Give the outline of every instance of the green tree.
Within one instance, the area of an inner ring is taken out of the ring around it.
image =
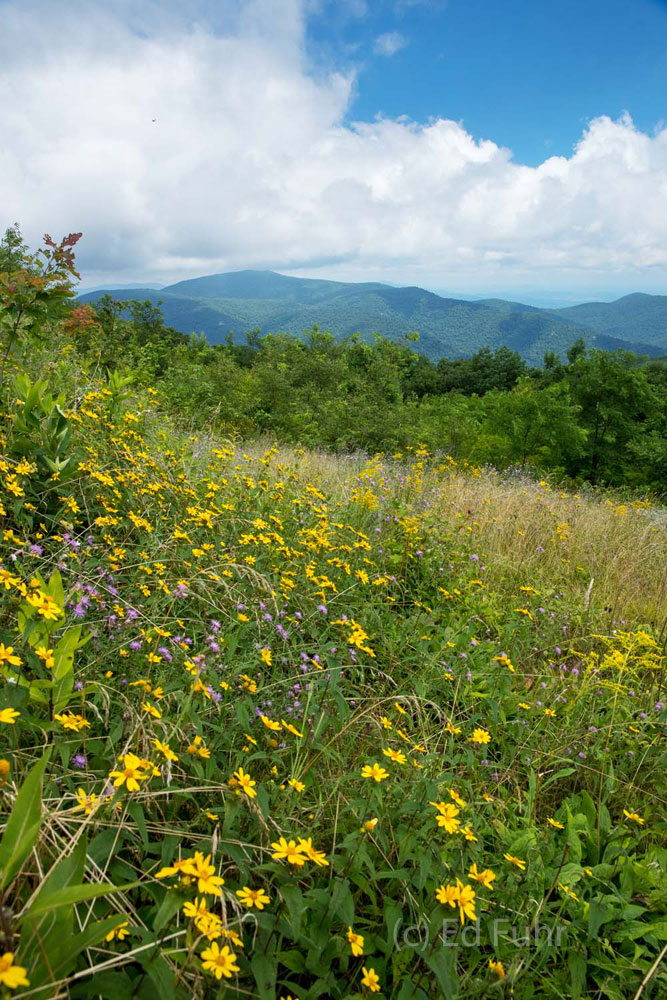
[[[562,468],[568,458],[579,454],[584,446],[586,432],[578,422],[579,408],[572,400],[567,385],[560,383],[544,388],[535,387],[529,377],[523,377],[511,392],[503,393],[497,390],[487,394],[483,402],[485,418],[480,439],[474,450],[479,459],[503,466],[516,463],[523,467],[529,464],[542,468]]]
[[[659,396],[652,388],[645,369],[636,355],[623,351],[607,352],[595,350],[588,353],[578,353],[565,371],[565,379],[574,400],[581,409],[580,421],[587,431],[586,446],[581,454],[569,456],[568,471],[575,475],[583,475],[592,482],[624,483],[632,461],[630,445],[646,430],[650,416],[655,411],[661,409]]]
[[[28,254],[28,247],[24,242],[18,223],[14,223],[13,225],[7,228],[3,237],[0,241],[0,272],[8,272],[17,271],[25,265],[25,259]]]

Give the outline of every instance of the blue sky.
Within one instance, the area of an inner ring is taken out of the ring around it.
[[[495,295],[542,304],[617,298],[634,290],[667,295],[667,2],[651,0],[365,0],[107,0],[0,0],[0,135],[0,228],[17,221],[33,247],[43,235],[83,231],[77,257],[85,284],[169,283],[183,278],[245,268],[268,268],[309,277],[411,284],[470,298]]]
[[[325,3],[308,24],[308,45],[315,67],[327,60],[358,70],[355,96],[347,112],[347,121],[370,120],[377,114],[393,117],[404,115],[422,122],[439,117],[461,120],[469,133],[511,148],[517,161],[536,166],[548,155],[569,155],[588,121],[604,114],[616,119],[626,110],[640,129],[650,132],[667,117],[667,3],[656,0],[439,0],[410,3],[376,0],[366,3]],[[374,51],[378,37],[391,36],[388,47],[395,54],[383,56]]]

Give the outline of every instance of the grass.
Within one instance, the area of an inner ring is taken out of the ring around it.
[[[469,543],[488,564],[489,580],[500,590],[510,591],[530,577],[536,586],[566,589],[570,602],[604,619],[609,627],[633,620],[647,622],[664,636],[667,606],[667,546],[663,510],[642,499],[622,503],[611,494],[589,491],[576,493],[528,475],[500,476],[495,470],[459,468],[455,465],[438,463],[426,471],[421,489],[420,509],[434,538],[448,538],[452,531],[469,536]],[[276,459],[304,481],[323,482],[334,497],[344,496],[353,477],[362,473],[368,459],[364,455],[337,456],[321,451],[280,447]],[[389,497],[399,501],[410,463],[390,459],[386,475]],[[247,454],[258,455],[273,443],[262,441],[246,445]]]
[[[150,394],[133,401],[117,387],[94,386],[68,410],[63,472],[54,479],[43,456],[54,429],[52,401],[24,384],[3,418],[4,446],[0,741],[4,833],[0,846],[3,952],[14,956],[0,982],[11,993],[12,968],[24,969],[22,997],[176,997],[341,998],[379,995],[400,1000],[446,997],[659,997],[666,987],[667,881],[664,709],[665,533],[649,506],[569,493],[524,475],[509,479],[416,450],[400,456],[345,456],[183,433]]]

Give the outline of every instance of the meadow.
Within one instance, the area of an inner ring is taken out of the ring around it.
[[[660,998],[667,988],[667,827],[665,651],[667,586],[664,516],[649,500],[584,489],[577,493],[523,471],[504,474],[415,446],[388,454],[335,454],[184,426],[157,390],[82,363],[72,343],[72,316],[55,308],[71,260],[62,244],[48,280],[10,276],[3,285],[3,328],[9,347],[3,367],[0,609],[1,995],[40,998],[354,998]]]

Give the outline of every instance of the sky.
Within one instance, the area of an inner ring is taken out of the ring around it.
[[[0,229],[17,221],[30,245],[82,230],[77,256],[83,286],[163,283],[223,271],[262,267],[307,277],[410,284],[468,298],[496,295],[547,305],[617,297],[635,291],[667,295],[667,0],[228,0],[66,0],[0,0]]]

